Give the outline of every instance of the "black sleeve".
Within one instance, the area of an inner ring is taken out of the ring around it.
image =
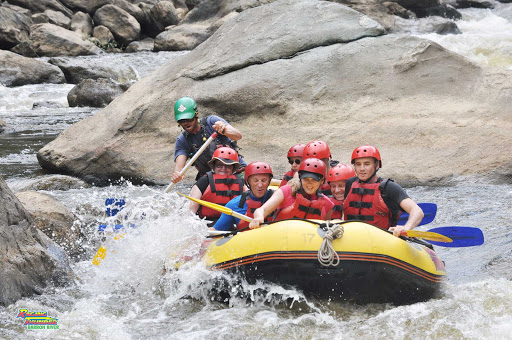
[[[209,184],[208,176],[206,175],[204,175],[194,184],[200,189],[201,193],[204,193],[207,188]]]
[[[352,184],[356,179],[357,181],[357,177],[351,177],[353,178],[349,178],[346,182],[344,198],[346,199],[346,198],[350,191]]]
[[[388,181],[388,182],[384,189],[383,195],[383,199],[386,204],[391,211],[399,211],[406,212],[400,207],[400,203],[405,199],[409,198],[409,197],[405,190],[401,186],[396,183],[392,181]]]

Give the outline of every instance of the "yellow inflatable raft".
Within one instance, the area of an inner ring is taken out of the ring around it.
[[[353,301],[357,303],[384,303],[405,304],[428,300],[439,295],[442,283],[446,277],[444,264],[428,243],[418,243],[395,237],[390,233],[363,222],[342,222],[336,227],[343,230],[343,236],[322,246],[326,232],[325,221],[289,220],[282,220],[260,228],[216,239],[209,244],[202,259],[207,266],[213,270],[221,270],[242,276],[251,283],[257,280],[263,280],[300,289],[307,295],[335,300]],[[332,254],[332,265],[321,264],[318,259],[319,248],[326,249],[330,243],[337,256]]]

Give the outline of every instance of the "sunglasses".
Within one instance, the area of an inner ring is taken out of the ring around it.
[[[301,163],[301,160],[298,159],[292,160],[290,158],[289,163],[289,164],[293,164],[294,163],[298,165]]]
[[[195,120],[195,116],[194,118],[188,119],[183,119],[178,121],[179,124],[191,123],[192,122]]]

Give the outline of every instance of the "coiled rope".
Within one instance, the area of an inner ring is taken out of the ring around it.
[[[319,249],[317,257],[319,262],[323,266],[336,266],[340,263],[339,256],[332,246],[332,240],[343,237],[344,231],[344,227],[340,224],[334,224],[331,226],[327,220],[326,223],[326,231],[321,245]]]

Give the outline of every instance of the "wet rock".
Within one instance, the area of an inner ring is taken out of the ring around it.
[[[53,65],[57,66],[63,71],[68,83],[77,84],[86,79],[96,79],[105,78],[110,79],[118,83],[125,83],[132,82],[137,80],[137,75],[134,69],[130,66],[118,63],[112,63],[109,65],[100,65],[93,59],[83,59],[60,57],[58,58],[51,58],[48,62]]]
[[[210,37],[209,26],[203,26],[196,24],[187,24],[185,25],[175,26],[157,35],[154,41],[154,51],[176,51],[191,50],[195,48],[200,44]]]
[[[29,40],[30,28],[32,21],[29,16],[19,13],[8,7],[0,6],[0,49],[10,49],[22,42]]]
[[[16,192],[27,191],[38,191],[42,190],[47,191],[53,191],[57,190],[62,191],[66,191],[72,189],[81,189],[90,187],[90,185],[83,181],[77,178],[69,176],[63,175],[47,175],[49,176],[40,177],[26,181],[20,183],[20,186],[16,187],[11,187],[12,190]]]
[[[52,197],[42,193],[30,191],[16,193],[16,196],[29,212],[34,222],[35,227],[42,231],[43,233],[58,244],[66,253],[69,257],[78,257],[82,251],[80,245],[81,233],[78,223],[74,223],[77,219],[71,211],[60,202]]]
[[[22,298],[41,293],[45,287],[51,284],[58,285],[69,284],[73,279],[74,275],[70,267],[68,258],[60,247],[43,233],[34,227],[34,222],[30,214],[9,188],[0,175],[0,275],[2,282],[0,289],[0,305],[7,306]]]
[[[66,29],[70,29],[71,20],[70,18],[63,14],[63,13],[51,10],[45,10],[43,13],[47,15],[49,22],[55,25],[57,25]]]
[[[485,0],[456,0],[455,3],[454,7],[459,8],[487,8],[491,9],[495,7],[494,6],[493,1]]]
[[[134,52],[147,51],[153,51],[154,47],[154,39],[150,38],[146,38],[140,41],[135,41],[130,43],[125,50],[125,52],[130,53]]]
[[[456,23],[449,19],[438,17],[431,17],[427,18],[422,18],[414,20],[409,20],[400,18],[396,18],[394,28],[390,31],[393,33],[401,33],[424,34],[434,33],[442,35],[449,34],[459,34],[461,33],[456,24]]]
[[[102,46],[106,46],[110,43],[115,43],[115,39],[113,35],[109,29],[106,26],[100,25],[93,28],[93,37],[95,37],[98,41],[101,47]]]
[[[43,12],[48,9],[60,12],[64,14],[71,19],[73,12],[64,6],[60,1],[56,0],[9,0],[9,3],[28,9],[33,13],[38,13]]]
[[[46,56],[51,57],[65,55],[72,56],[100,54],[102,50],[89,41],[83,39],[78,33],[64,29],[64,28],[49,23],[47,24],[32,25],[30,37],[32,49],[40,56]]]
[[[0,50],[0,84],[7,86],[20,86],[28,84],[53,83],[65,83],[65,78],[63,72],[57,67],[48,63],[33,59],[21,56],[12,52]]]
[[[32,109],[49,108],[61,108],[66,107],[62,105],[62,104],[54,102],[49,101],[46,101],[42,102],[34,102],[32,106]]]
[[[129,86],[128,84],[118,84],[109,79],[87,79],[81,82],[70,91],[67,96],[69,105],[71,107],[81,106],[94,107],[104,107],[106,106],[117,97],[124,93]]]
[[[131,42],[140,39],[140,34],[141,30],[140,25],[134,17],[124,10],[114,5],[105,5],[96,11],[93,17],[93,19],[96,25],[102,25],[107,27],[113,34],[117,41],[126,46]]]
[[[4,132],[7,125],[1,118],[0,120],[0,133],[3,133]]]
[[[89,14],[79,11],[74,14],[71,20],[70,26],[71,30],[79,34],[83,37],[88,37],[93,35],[93,21]]]

